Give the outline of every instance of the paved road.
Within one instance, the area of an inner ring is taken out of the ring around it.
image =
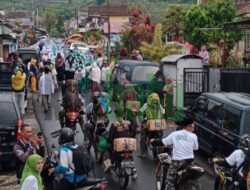
[[[48,149],[53,144],[57,145],[57,139],[53,139],[50,134],[54,131],[60,129],[58,117],[58,113],[60,109],[60,102],[57,100],[61,100],[61,94],[58,92],[53,95],[51,107],[49,111],[45,115],[40,102],[35,101],[35,108],[36,114],[41,126],[43,132],[45,136],[46,142]],[[139,178],[137,181],[130,181],[127,190],[155,190],[155,164],[153,161],[152,156],[149,151],[148,157],[141,159],[135,156],[135,160]],[[99,178],[104,176],[108,179],[109,183],[109,190],[118,190],[119,188],[117,179],[113,177],[103,173],[103,169],[102,166],[96,166],[96,174]],[[201,178],[201,182],[202,182],[206,190],[212,190],[213,182],[213,178],[207,173]],[[206,170],[211,171],[211,167],[206,164],[206,157],[202,154],[198,153],[196,159],[197,163],[203,166]],[[83,143],[83,135],[78,125],[79,132],[76,137],[76,143],[81,144]],[[89,100],[85,101],[88,102]]]

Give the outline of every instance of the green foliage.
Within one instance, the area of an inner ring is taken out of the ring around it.
[[[147,14],[143,14],[141,11],[137,10],[136,10],[131,14],[133,15],[130,27],[126,27],[122,33],[122,37],[121,39],[124,47],[125,46],[126,47],[129,53],[131,53],[133,49],[139,49],[143,41],[150,43],[151,43],[153,39],[153,35],[155,27],[156,26],[152,23],[151,16]]]
[[[237,31],[228,31],[225,29],[217,30],[219,29],[213,30],[202,30],[199,28],[221,28],[223,23],[227,22],[231,22],[236,16],[236,11],[231,1],[227,0],[217,0],[214,2],[205,4],[201,6],[195,6],[190,9],[186,14],[184,20],[184,36],[186,40],[190,42],[198,48],[200,48],[202,44],[214,43],[217,44],[221,38],[225,40],[229,50],[231,50],[236,42],[238,42],[242,37],[242,33]]]
[[[186,14],[187,8],[186,6],[179,4],[171,4],[166,8],[165,18],[163,22],[163,32],[164,36],[166,34],[170,35],[173,39],[175,39],[179,37],[183,29],[183,22],[185,14]]]
[[[55,13],[51,11],[49,11],[45,13],[44,21],[44,25],[45,25],[47,32],[48,30],[49,34],[52,28],[57,22],[57,18]]]
[[[162,26],[161,24],[157,24],[155,29],[154,36],[152,44],[150,44],[146,42],[142,42],[141,48],[140,49],[145,57],[149,58],[152,61],[158,62],[159,63],[161,59],[165,56],[173,54],[181,53],[181,50],[177,48],[178,47],[173,44],[169,45],[163,43],[162,40]]]
[[[56,28],[52,28],[50,32],[51,37],[59,38],[61,34]]]

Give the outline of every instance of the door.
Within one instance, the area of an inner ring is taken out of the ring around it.
[[[219,133],[221,136],[222,137],[218,139],[214,139],[217,141],[217,148],[226,154],[230,154],[237,146],[239,142],[240,125],[241,115],[241,111],[237,109],[230,106],[224,106],[222,112],[223,116],[222,117],[222,127]]]
[[[206,103],[206,106],[203,113],[202,117],[200,117],[199,121],[200,123],[198,131],[198,135],[201,148],[210,154],[214,151],[214,146],[216,146],[217,141],[216,143],[215,139],[219,130],[221,129],[221,124],[220,120],[221,116],[221,110],[223,105],[221,103],[211,99],[208,99]]]

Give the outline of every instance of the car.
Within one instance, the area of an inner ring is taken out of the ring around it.
[[[13,63],[7,62],[0,62],[0,91],[12,91],[11,82],[12,71],[11,64]]]
[[[116,65],[113,71],[113,79],[114,91],[113,95],[115,100],[116,98],[117,93],[120,94],[122,90],[127,88],[128,85],[133,85],[138,94],[143,100],[145,103],[147,98],[147,97],[150,93],[155,92],[156,92],[161,96],[159,97],[163,97],[162,90],[165,84],[165,79],[163,74],[160,69],[160,65],[157,63],[153,63],[148,61],[126,60],[120,60]]]
[[[6,92],[2,91],[3,92],[0,92],[0,140],[0,162],[2,163],[9,162],[15,158],[14,156],[13,149],[15,142],[20,138],[21,134],[21,127],[23,123],[19,109],[17,105],[14,93],[10,92]]]
[[[83,54],[84,54],[90,50],[87,44],[82,42],[75,42],[70,45],[70,50],[74,50],[76,48]]]
[[[28,63],[31,59],[31,58],[35,58],[39,64],[41,62],[41,58],[39,53],[36,49],[32,48],[19,48],[17,52],[20,57],[21,57],[24,64],[27,65]]]
[[[189,107],[186,114],[188,118],[189,117],[193,119],[198,129],[196,132],[198,137],[200,148],[209,154],[213,156],[215,154],[219,153],[227,156],[236,149],[239,143],[240,137],[244,134],[250,134],[250,94],[229,92],[228,93],[222,92],[216,93],[204,93],[196,99],[194,104]]]

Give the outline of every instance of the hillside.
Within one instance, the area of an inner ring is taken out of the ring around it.
[[[42,10],[38,12],[44,12],[46,8],[47,7],[51,6],[64,9],[64,10],[68,10],[73,15],[77,7],[80,7],[79,11],[86,11],[88,6],[91,5],[96,4],[97,0],[0,0],[0,10],[32,10],[32,6],[34,11],[38,8],[40,10]],[[186,4],[190,6],[196,2],[196,0],[109,0],[111,4],[112,3],[127,3],[130,7],[132,9],[136,8],[137,9],[145,10],[147,12],[152,15],[153,19],[155,22],[159,22],[163,19],[165,10],[168,4],[171,3],[181,3]]]

